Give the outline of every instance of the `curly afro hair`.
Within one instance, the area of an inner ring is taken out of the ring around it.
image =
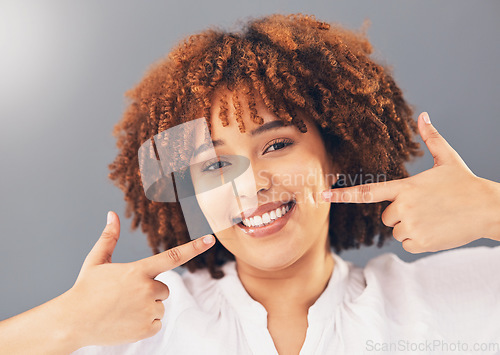
[[[403,163],[423,154],[418,143],[412,139],[418,132],[417,122],[413,118],[413,108],[405,101],[388,68],[370,58],[372,47],[364,33],[347,30],[339,25],[318,21],[314,16],[299,14],[285,15],[275,14],[248,20],[240,31],[231,32],[215,27],[188,37],[179,43],[166,58],[153,65],[140,82],[125,94],[130,100],[121,121],[115,125],[113,133],[117,139],[118,155],[109,166],[109,177],[125,194],[126,207],[125,218],[133,217],[131,228],[135,230],[140,224],[154,254],[191,241],[179,203],[154,202],[147,199],[142,186],[138,158],[138,150],[141,144],[155,135],[186,120],[197,118],[200,112],[206,117],[211,117],[211,98],[219,86],[224,85],[232,91],[236,118],[241,132],[245,130],[242,119],[242,108],[235,88],[245,88],[249,111],[254,122],[261,124],[263,119],[257,115],[254,93],[258,94],[268,109],[287,124],[294,124],[303,132],[306,127],[297,112],[304,112],[319,128],[326,148],[335,158],[335,163],[345,175],[358,175],[360,171],[373,176],[384,175],[388,181],[409,177]],[[378,235],[377,247],[381,247],[392,235],[392,229],[381,222],[381,213],[390,202],[368,204],[331,204],[329,240],[336,253],[363,245],[371,246]],[[185,264],[189,271],[207,268],[214,279],[225,276],[219,266],[235,258],[218,240],[213,247]],[[223,125],[228,125],[227,110],[222,109],[219,115]],[[227,104],[223,97],[220,104],[224,108]]]

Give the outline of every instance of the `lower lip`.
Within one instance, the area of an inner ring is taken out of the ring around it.
[[[286,214],[272,223],[261,227],[250,227],[244,226],[241,222],[236,225],[246,234],[252,237],[265,237],[269,235],[273,234],[281,230],[286,224],[290,218],[292,213],[295,211],[296,204],[295,202]]]

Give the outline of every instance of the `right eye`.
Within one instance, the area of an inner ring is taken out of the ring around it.
[[[230,163],[225,161],[221,161],[219,160],[217,161],[212,163],[208,163],[208,166],[205,167],[201,170],[204,171],[215,171],[224,167],[229,166],[232,164]]]

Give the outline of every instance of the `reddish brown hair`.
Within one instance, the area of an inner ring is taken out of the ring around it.
[[[201,111],[205,117],[211,117],[211,99],[215,90],[223,84],[232,91],[237,121],[241,132],[245,130],[241,116],[243,110],[237,93],[245,93],[252,119],[258,123],[263,123],[256,110],[254,93],[258,94],[270,111],[279,118],[305,131],[305,125],[296,113],[303,112],[314,121],[319,128],[328,152],[335,157],[335,163],[345,175],[356,176],[360,174],[384,175],[389,181],[409,176],[403,164],[411,158],[424,154],[412,136],[418,132],[412,109],[404,99],[388,68],[371,60],[372,47],[363,33],[346,30],[340,26],[319,21],[313,16],[296,15],[272,15],[249,20],[240,32],[231,32],[213,28],[189,37],[176,46],[167,57],[154,65],[135,88],[126,93],[130,101],[122,120],[114,128],[119,153],[110,167],[109,177],[125,194],[126,208],[125,217],[133,217],[132,230],[141,225],[154,254],[190,241],[180,207],[177,203],[160,203],[147,200],[141,182],[137,153],[141,144],[156,134],[180,123],[179,117],[195,119]],[[379,248],[392,235],[392,229],[382,224],[381,213],[389,202],[370,204],[331,204],[329,237],[330,243],[336,252],[365,245],[372,245],[377,235]],[[235,257],[217,241],[215,246],[185,264],[190,271],[207,267],[213,278],[221,278],[223,274],[219,267]],[[227,102],[223,97],[220,118],[224,125],[228,125]]]

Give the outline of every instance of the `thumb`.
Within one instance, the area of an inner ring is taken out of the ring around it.
[[[428,148],[434,159],[434,166],[438,166],[451,163],[463,163],[463,161],[458,154],[441,135],[431,123],[427,112],[424,112],[419,115],[418,122],[418,126],[422,139]]]
[[[84,262],[83,266],[95,265],[107,263],[111,263],[111,260],[114,249],[119,238],[120,230],[120,222],[118,216],[113,212],[109,210],[107,217],[107,224],[104,229],[100,237],[92,249],[87,256]]]

